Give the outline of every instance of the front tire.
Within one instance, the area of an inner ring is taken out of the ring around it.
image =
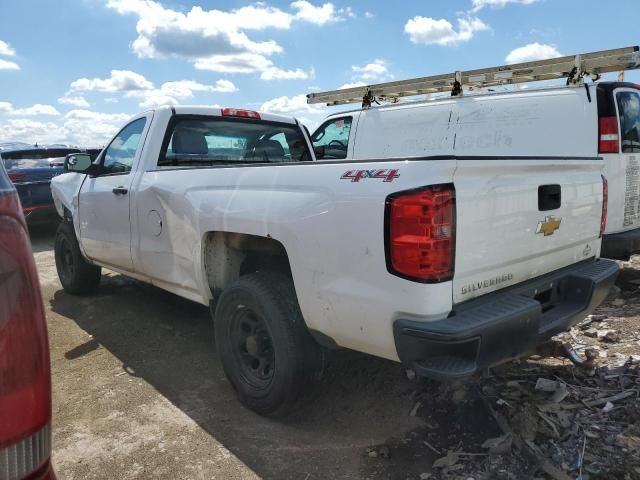
[[[226,376],[236,391],[242,404],[262,415],[277,416],[285,414],[293,407],[303,391],[314,378],[322,363],[322,348],[314,341],[306,327],[300,311],[292,282],[281,274],[259,272],[243,276],[234,284],[224,290],[217,304],[214,317],[216,345]]]
[[[85,260],[80,250],[72,225],[67,222],[62,222],[58,228],[55,239],[55,260],[57,272],[61,283],[65,291],[77,295],[86,294],[94,290],[99,284],[101,277],[101,268],[90,263]]]

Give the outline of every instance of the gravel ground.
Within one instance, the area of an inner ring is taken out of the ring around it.
[[[284,421],[264,419],[239,405],[215,354],[212,323],[207,309],[163,291],[106,271],[98,292],[88,297],[74,297],[63,293],[57,277],[52,249],[55,227],[32,228],[32,241],[42,287],[49,329],[53,377],[54,463],[60,479],[302,479],[427,479],[511,478],[508,468],[494,469],[496,462],[510,465],[512,451],[466,466],[464,475],[452,468],[449,475],[432,464],[451,451],[483,457],[482,443],[501,434],[477,382],[453,387],[409,380],[398,364],[347,351],[337,352],[320,385],[300,409]],[[637,323],[640,312],[640,256],[638,262],[624,263],[618,293],[597,312],[607,318],[592,328],[615,330],[606,340],[584,335],[585,328],[576,328],[568,338],[581,350],[592,344],[604,351],[599,362],[640,353]],[[549,359],[558,375],[572,375],[573,366],[566,361]],[[504,471],[506,476],[481,474],[485,472]],[[524,364],[513,363],[514,376]],[[552,478],[540,472],[534,478]]]
[[[349,352],[339,352],[323,383],[305,407],[284,422],[265,419],[240,406],[215,354],[212,325],[208,309],[150,286],[108,272],[104,277],[97,293],[87,297],[73,297],[63,292],[57,277],[52,249],[55,227],[32,228],[33,247],[42,287],[49,329],[53,378],[54,464],[61,479],[128,479],[137,478],[196,479],[248,479],[257,478],[290,479],[362,478],[368,462],[367,447],[383,443],[419,427],[422,421],[410,415],[414,385],[403,377],[400,365]]]

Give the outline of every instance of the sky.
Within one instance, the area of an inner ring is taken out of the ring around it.
[[[640,44],[637,0],[610,0],[606,2],[586,2],[582,0],[377,0],[308,0],[251,2],[239,0],[0,0],[0,142],[63,143],[85,146],[103,146],[133,114],[164,104],[231,106],[295,116],[313,129],[324,117],[340,108],[305,104],[307,93],[552,57]],[[626,80],[640,82],[640,71],[627,72]]]

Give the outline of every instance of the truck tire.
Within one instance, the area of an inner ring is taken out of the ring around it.
[[[99,284],[101,277],[101,268],[90,263],[85,260],[80,250],[72,225],[67,222],[62,222],[57,230],[55,240],[55,260],[57,272],[61,283],[66,292],[77,295],[86,294],[94,290]]]
[[[261,415],[280,416],[290,411],[302,393],[314,378],[322,365],[323,352],[308,331],[301,314],[292,282],[280,273],[259,272],[243,276],[234,284],[224,290],[217,303],[214,318],[216,347],[226,375],[237,393],[242,404]]]

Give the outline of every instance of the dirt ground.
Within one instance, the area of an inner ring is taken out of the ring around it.
[[[634,392],[617,402],[604,414],[597,409],[599,421],[614,434],[640,420],[639,415],[624,416],[623,407],[638,412],[638,377],[625,370],[620,376],[632,382],[620,386],[598,385],[599,377],[611,382],[613,363],[631,368],[631,356],[640,354],[640,334],[637,327],[640,313],[640,263],[626,263],[618,284],[621,289],[598,311],[599,319],[573,329],[566,337],[580,352],[594,345],[598,352],[597,367],[591,374],[576,377],[577,368],[565,360],[534,360],[510,363],[482,379],[448,388],[429,382],[410,380],[400,365],[353,352],[337,351],[321,384],[307,403],[286,420],[273,421],[257,415],[239,405],[215,354],[212,322],[206,308],[120,275],[105,272],[99,291],[88,297],[74,297],[63,293],[57,277],[52,249],[55,227],[36,227],[31,235],[47,312],[53,376],[54,463],[60,479],[331,479],[501,479],[532,478],[640,479],[640,439],[627,432],[622,445],[596,432],[588,437],[577,413],[570,427],[555,436],[539,428],[531,438],[566,477],[552,475],[525,455],[518,431],[508,434],[508,449],[488,448],[484,441],[503,437],[505,430],[495,416],[502,407],[508,420],[513,413],[504,405],[529,405],[538,377],[553,379],[572,387],[563,408],[585,392],[597,399],[615,391]],[[582,453],[578,467],[549,452],[549,445],[561,452],[572,452],[573,442]],[[620,454],[615,469],[599,456],[601,444]],[[556,423],[550,412],[533,422]],[[516,385],[519,393],[503,389]]]

